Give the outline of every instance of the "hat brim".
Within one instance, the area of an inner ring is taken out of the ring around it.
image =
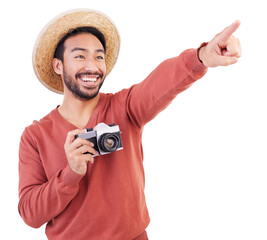
[[[108,75],[116,63],[119,52],[120,44],[120,38],[119,33],[114,23],[104,14],[95,10],[85,9],[77,9],[62,13],[47,24],[38,36],[34,46],[32,59],[34,71],[41,83],[51,91],[62,94],[63,92],[63,85],[61,77],[54,72],[52,62],[54,57],[54,53],[58,43],[69,31],[78,27],[90,26],[98,29],[105,36],[106,44],[106,52],[105,56],[106,70],[106,75]]]

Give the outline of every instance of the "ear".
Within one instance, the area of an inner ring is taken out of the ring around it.
[[[62,61],[56,58],[54,58],[53,61],[53,68],[55,72],[59,75],[62,75],[63,73],[63,65]]]

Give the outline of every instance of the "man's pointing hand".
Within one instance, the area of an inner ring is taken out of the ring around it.
[[[236,63],[241,55],[241,47],[240,43],[238,39],[232,35],[238,28],[240,25],[240,21],[235,21],[233,24],[227,27],[221,32],[216,35],[206,46],[200,48],[199,53],[199,58],[203,63],[206,67],[228,66],[229,65]]]

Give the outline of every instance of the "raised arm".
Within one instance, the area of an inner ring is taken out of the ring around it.
[[[142,82],[132,87],[130,93],[129,91],[127,108],[129,117],[140,127],[152,119],[162,110],[168,106],[175,96],[189,87],[206,73],[208,67],[225,66],[236,63],[241,54],[241,48],[239,40],[232,35],[240,25],[240,21],[235,21],[233,24],[227,27],[213,38],[209,43],[204,44],[203,43],[199,49],[189,49],[180,54],[180,56],[167,60],[162,63]]]

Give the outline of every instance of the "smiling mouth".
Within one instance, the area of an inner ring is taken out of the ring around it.
[[[81,82],[86,84],[86,86],[91,86],[91,87],[96,85],[99,79],[100,81],[103,75],[97,72],[81,72],[76,74],[76,78],[81,81]]]

